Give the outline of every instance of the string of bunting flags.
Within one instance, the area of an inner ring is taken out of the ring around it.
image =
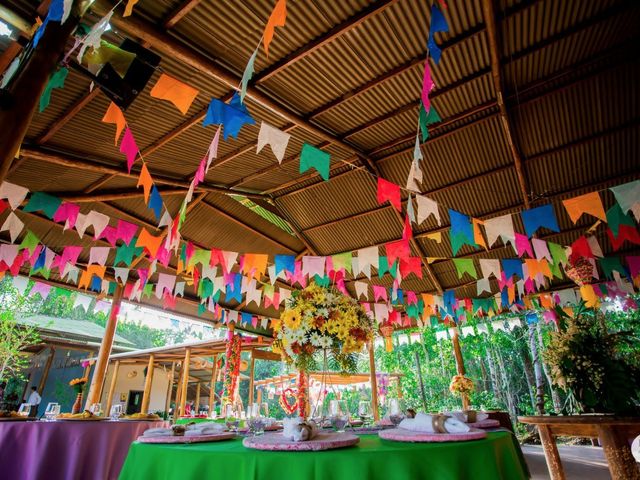
[[[177,256],[177,276],[158,272],[156,284],[150,282],[158,264],[168,268],[172,253],[162,246],[162,237],[151,235],[147,229],[119,219],[112,227],[110,217],[98,212],[80,213],[80,206],[42,192],[29,193],[28,189],[5,181],[0,187],[0,212],[10,211],[0,229],[9,233],[12,243],[0,245],[0,272],[17,275],[25,264],[29,264],[31,274],[39,274],[47,278],[56,267],[61,277],[81,288],[106,293],[116,285],[104,279],[108,268],[113,270],[115,280],[125,285],[125,295],[131,300],[153,295],[163,300],[167,308],[175,308],[176,297],[184,295],[185,281],[179,281],[180,276],[187,279],[201,299],[201,311],[219,312],[217,303],[223,294],[226,300],[277,308],[290,296],[290,289],[274,286],[277,279],[287,280],[291,286],[304,286],[311,280],[326,285],[331,283],[348,295],[345,283],[348,273],[357,278],[353,283],[357,298],[366,302],[373,298],[370,309],[378,321],[407,322],[407,318],[427,318],[439,310],[445,317],[458,318],[458,302],[452,289],[440,296],[401,290],[401,282],[411,274],[421,277],[420,263],[414,267],[406,239],[385,244],[386,255],[380,256],[376,246],[330,256],[303,256],[298,261],[294,255],[275,255],[272,263],[268,254],[248,253],[198,248],[189,242],[184,243]],[[627,279],[640,283],[640,257],[632,256],[620,257],[605,257],[595,236],[582,236],[567,247],[514,232],[512,216],[498,217],[499,233],[491,237],[491,221],[484,222],[490,247],[499,237],[513,245],[520,258],[479,258],[480,279],[473,259],[452,258],[461,278],[466,275],[477,280],[478,296],[491,292],[489,281],[491,275],[495,278],[501,291],[496,297],[476,298],[462,303],[466,312],[496,313],[504,308],[526,307],[527,298],[546,286],[553,277],[560,278],[572,268],[572,258],[586,259],[590,266],[589,278],[599,279],[598,264],[609,282],[601,285],[583,285],[580,294],[589,302],[594,303],[606,293],[629,290]],[[590,193],[588,201],[581,196],[563,202],[570,217],[577,221],[582,214],[591,214],[609,224],[607,232],[617,251],[625,240],[640,245],[636,222],[622,207],[634,212],[640,180],[611,188],[617,201],[608,211],[604,211],[598,192]],[[77,264],[84,247],[71,244],[56,252],[42,244],[37,236],[28,229],[19,244],[15,243],[24,230],[24,224],[16,214],[16,209],[28,213],[38,213],[77,232],[84,239],[88,228],[93,230],[93,240],[107,242],[110,246],[89,247],[87,266]],[[372,279],[372,269],[376,269],[379,279],[388,273],[395,279],[392,288],[371,284],[373,295],[369,295],[369,284],[357,279],[360,274]],[[541,219],[525,211],[520,214],[528,234],[533,236]],[[151,261],[150,268],[136,268],[136,282],[129,282],[130,267],[139,257]],[[538,207],[534,213],[544,212],[544,227],[556,221],[553,208]],[[406,317],[401,319],[397,306],[404,306]],[[113,264],[106,265],[111,253],[115,254]],[[541,299],[543,307],[555,302]],[[537,298],[546,299],[546,294],[539,294]],[[452,231],[457,227],[452,217]]]
[[[112,226],[110,217],[95,211],[82,214],[78,205],[42,192],[29,192],[26,188],[6,182],[0,186],[0,212],[11,209],[0,230],[9,232],[11,244],[0,244],[0,271],[16,276],[26,263],[32,272],[48,277],[56,267],[61,277],[81,288],[107,293],[116,283],[104,279],[108,268],[113,270],[115,280],[124,284],[127,298],[140,300],[141,296],[154,295],[172,309],[179,296],[183,296],[185,283],[192,284],[200,300],[200,314],[210,310],[219,320],[224,314],[217,302],[223,294],[225,299],[278,308],[290,295],[290,289],[274,286],[278,278],[304,287],[310,279],[324,285],[333,284],[345,294],[347,274],[353,275],[356,294],[378,321],[405,324],[413,319],[423,322],[438,313],[446,320],[456,321],[469,312],[495,313],[504,308],[525,308],[533,296],[546,306],[556,303],[553,295],[541,292],[552,278],[562,278],[582,258],[590,265],[590,278],[599,279],[598,264],[609,282],[583,285],[579,294],[592,304],[605,295],[629,290],[629,279],[639,285],[640,257],[625,256],[626,267],[620,257],[604,257],[595,236],[582,236],[568,247],[534,237],[540,227],[556,232],[560,231],[552,204],[519,212],[526,234],[515,232],[512,214],[481,221],[449,208],[452,261],[460,278],[476,279],[478,296],[491,293],[490,276],[496,278],[500,291],[495,298],[456,299],[452,289],[440,296],[401,290],[401,281],[412,274],[422,279],[422,258],[411,256],[412,225],[419,225],[432,215],[441,226],[441,205],[420,193],[422,151],[420,146],[429,137],[429,126],[442,120],[428,98],[435,84],[431,76],[430,58],[437,66],[442,55],[434,37],[436,33],[449,31],[446,19],[436,3],[432,7],[413,159],[405,188],[377,176],[377,201],[382,205],[388,202],[402,214],[402,191],[408,191],[402,239],[384,244],[385,256],[374,246],[328,256],[307,256],[275,255],[272,262],[268,254],[202,249],[181,240],[179,232],[196,189],[203,182],[217,154],[220,136],[236,138],[243,126],[257,124],[244,103],[261,43],[267,55],[276,27],[286,26],[286,0],[278,0],[265,26],[261,40],[249,58],[236,93],[227,102],[213,97],[208,106],[202,126],[219,125],[201,161],[175,218],[168,211],[121,109],[111,102],[101,121],[116,125],[115,144],[125,157],[129,174],[139,157],[142,164],[137,185],[143,189],[145,203],[153,211],[159,227],[166,227],[166,235],[153,235],[146,229],[120,219]],[[563,201],[564,207],[574,224],[585,213],[607,224],[607,234],[616,252],[625,241],[640,245],[636,221],[640,220],[640,180],[611,188],[617,202],[606,212],[598,191]],[[118,71],[126,71],[133,55],[101,39],[114,12],[115,7],[74,44],[44,90],[40,104],[41,111],[47,107],[53,91],[64,87],[67,58],[78,50],[78,61],[93,66],[111,62]],[[16,243],[25,226],[15,212],[18,208],[28,213],[39,212],[51,220],[76,231],[81,239],[92,228],[94,241],[105,241],[109,246],[90,246],[88,265],[78,266],[83,246],[67,245],[58,253],[47,247],[28,229],[20,244]],[[173,104],[185,116],[200,91],[163,71],[151,90],[150,96]],[[291,135],[261,121],[257,145],[257,154],[269,145],[279,164],[285,156]],[[299,173],[314,169],[327,182],[329,178],[331,155],[305,142],[299,154]],[[463,245],[489,250],[498,239],[512,246],[518,258],[479,259],[480,275],[472,258],[455,258]],[[65,22],[66,1],[54,0],[45,21],[33,38],[36,44],[49,21]],[[373,304],[367,283],[357,279],[359,275],[371,278],[375,268],[380,279],[388,272],[394,279],[392,288],[372,284]],[[177,276],[158,272],[156,284],[150,282],[158,264],[168,267],[173,254],[177,261]],[[147,257],[151,267],[136,269],[138,278],[132,283],[128,279],[134,260]],[[128,0],[124,16],[130,15],[136,1]],[[427,236],[431,241],[442,242],[441,231]],[[110,254],[115,253],[113,265],[106,265]],[[404,314],[395,309],[404,305]],[[226,318],[237,316],[230,311]]]

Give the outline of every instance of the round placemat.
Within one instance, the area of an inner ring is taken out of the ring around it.
[[[263,450],[278,451],[317,451],[334,449],[347,447],[359,443],[360,439],[355,435],[348,433],[324,433],[324,431],[311,440],[296,442],[283,439],[282,433],[270,433],[259,436],[246,437],[243,441],[243,445],[248,448]]]
[[[435,433],[419,432],[396,428],[398,429],[383,430],[378,433],[379,437],[383,439],[404,442],[445,442],[464,441],[482,439],[487,437],[487,433],[483,430],[473,429],[469,432],[455,433]]]
[[[230,432],[225,433],[202,435],[192,435],[176,436],[172,435],[156,436],[147,436],[149,437],[142,436],[138,437],[137,441],[141,443],[160,444],[171,444],[192,443],[213,442],[235,438],[237,434]]]

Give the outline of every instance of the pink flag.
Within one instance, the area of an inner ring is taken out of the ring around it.
[[[387,291],[385,287],[384,286],[376,285],[372,285],[374,294],[374,301],[388,301]]]
[[[127,127],[120,146],[120,152],[125,154],[127,159],[127,165],[129,174],[139,152],[139,149],[136,143],[132,133],[129,127]]]
[[[121,240],[128,245],[131,241],[135,235],[139,227],[135,224],[121,220],[118,220],[116,231],[116,238]]]
[[[425,66],[423,80],[422,92],[422,96],[421,96],[425,111],[428,113],[430,109],[430,105],[429,94],[435,85],[431,77],[430,69],[429,64],[429,60],[425,61]]]
[[[63,202],[53,215],[53,221],[58,222],[65,222],[65,229],[73,229],[75,225],[80,209],[79,205],[71,203]]]
[[[515,244],[517,253],[520,258],[526,253],[532,258],[534,258],[532,247],[529,241],[527,236],[515,232]]]

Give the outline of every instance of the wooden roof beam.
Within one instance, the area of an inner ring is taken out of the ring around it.
[[[80,203],[103,202],[123,200],[135,198],[144,198],[144,192],[139,189],[135,189],[133,190],[124,190],[108,192],[101,192],[97,194],[71,194],[71,195],[63,193],[49,192],[53,195],[58,197],[67,202]],[[157,189],[162,196],[185,195],[188,192],[184,189]]]
[[[202,0],[184,0],[168,17],[164,24],[165,29],[171,29],[185,16],[192,10],[202,2]]]
[[[49,163],[78,169],[92,172],[118,176],[137,180],[139,177],[139,171],[133,171],[129,173],[116,167],[104,164],[73,157],[63,153],[54,152],[24,145],[21,149],[21,156],[22,156]],[[215,186],[205,183],[201,183],[196,190],[227,195],[241,195],[253,199],[265,200],[269,201],[270,197],[261,193],[249,192],[242,190],[231,190],[228,188]],[[152,173],[153,178],[156,183],[180,188],[189,189],[190,183],[181,179],[177,179],[169,177],[156,173]]]
[[[487,35],[489,43],[489,51],[491,60],[492,74],[493,81],[500,113],[500,118],[506,141],[512,156],[516,171],[518,183],[525,207],[530,209],[530,201],[527,181],[519,148],[516,143],[515,135],[511,123],[505,100],[504,85],[501,69],[501,57],[500,59],[501,46],[499,42],[499,36],[494,7],[494,0],[483,0],[483,14],[487,30]]]

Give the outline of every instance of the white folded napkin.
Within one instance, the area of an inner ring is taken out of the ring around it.
[[[163,436],[172,435],[173,433],[172,429],[168,428],[150,428],[152,429],[147,429],[143,434],[144,437],[148,437]]]
[[[315,423],[311,420],[306,422],[299,418],[285,418],[283,421],[283,432],[282,434],[285,440],[295,441],[295,442],[312,440],[318,433],[318,429]]]
[[[221,433],[225,430],[225,425],[212,422],[205,422],[207,423],[202,423],[190,425],[186,427],[185,435],[193,436],[196,435],[203,435]]]
[[[487,413],[483,412],[475,412],[476,417],[475,420],[470,421],[469,417],[469,413],[465,411],[455,411],[451,412],[443,412],[444,415],[450,416],[454,417],[463,422],[467,423],[471,423],[480,422],[487,419],[489,417]]]
[[[398,427],[406,430],[429,433],[444,433],[442,432],[438,432],[436,427],[437,421],[434,421],[434,416],[422,413],[418,413],[415,418],[402,420]],[[445,433],[461,433],[470,431],[470,427],[456,418],[450,417],[443,422]]]

